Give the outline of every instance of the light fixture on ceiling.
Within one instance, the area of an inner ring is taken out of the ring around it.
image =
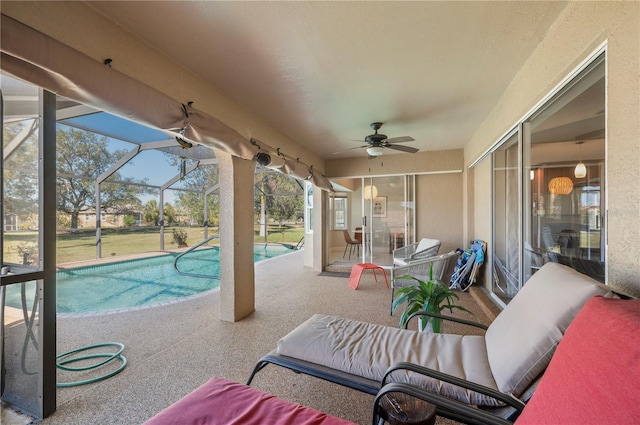
[[[566,195],[572,192],[573,184],[572,180],[568,177],[557,177],[550,180],[548,186],[549,192],[554,195]]]
[[[367,149],[367,153],[371,156],[377,157],[375,156],[380,156],[384,153],[384,149],[382,147],[378,146],[372,146],[368,148]]]
[[[366,185],[363,190],[364,198],[366,200],[371,200],[376,198],[378,194],[378,191],[375,185]]]
[[[587,170],[585,165],[582,161],[581,156],[581,145],[585,142],[581,141],[576,142],[580,147],[579,163],[576,166],[574,170],[574,176],[577,178],[582,178],[586,177],[587,173]]]

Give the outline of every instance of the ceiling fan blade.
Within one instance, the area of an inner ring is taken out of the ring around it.
[[[354,147],[339,151],[335,152],[333,152],[333,155],[339,154],[345,152],[346,152],[357,149],[366,148],[370,146],[368,145],[361,145],[363,146],[358,146]]]
[[[398,143],[411,142],[416,140],[409,136],[403,136],[399,137],[389,138],[385,140],[388,143]]]
[[[419,149],[411,147],[400,145],[387,145],[384,147],[391,149],[397,150],[409,153],[415,153],[419,151]]]

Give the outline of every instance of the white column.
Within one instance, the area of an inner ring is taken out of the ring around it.
[[[220,189],[220,273],[221,277],[220,288],[220,319],[232,322],[238,321],[255,311],[255,279],[253,262],[254,228],[254,187],[253,183],[255,166],[255,162],[238,158],[223,152],[215,150],[218,161]]]

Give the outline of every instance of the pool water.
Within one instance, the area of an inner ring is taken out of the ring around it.
[[[178,275],[172,267],[177,253],[160,256],[57,271],[57,313],[83,313],[144,306],[175,300],[210,290],[219,286],[219,278],[212,279]],[[219,247],[214,247],[191,252],[178,260],[178,269],[183,272],[219,276]],[[256,244],[254,248],[254,262],[293,252],[288,246]],[[7,288],[6,305],[17,308],[22,308],[21,285],[11,285]],[[29,309],[33,304],[35,284],[29,284],[26,293],[26,303]]]

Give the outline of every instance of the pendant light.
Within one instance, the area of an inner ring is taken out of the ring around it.
[[[586,177],[587,173],[586,167],[584,163],[582,162],[581,157],[581,145],[585,142],[581,141],[576,142],[580,147],[579,163],[576,166],[574,170],[574,176],[577,178],[582,178]]]
[[[371,200],[376,198],[378,194],[378,191],[375,185],[366,185],[363,190],[364,192],[364,199],[367,200]]]
[[[573,184],[572,180],[568,177],[557,177],[550,180],[548,186],[549,192],[554,195],[566,195],[572,192]]]

